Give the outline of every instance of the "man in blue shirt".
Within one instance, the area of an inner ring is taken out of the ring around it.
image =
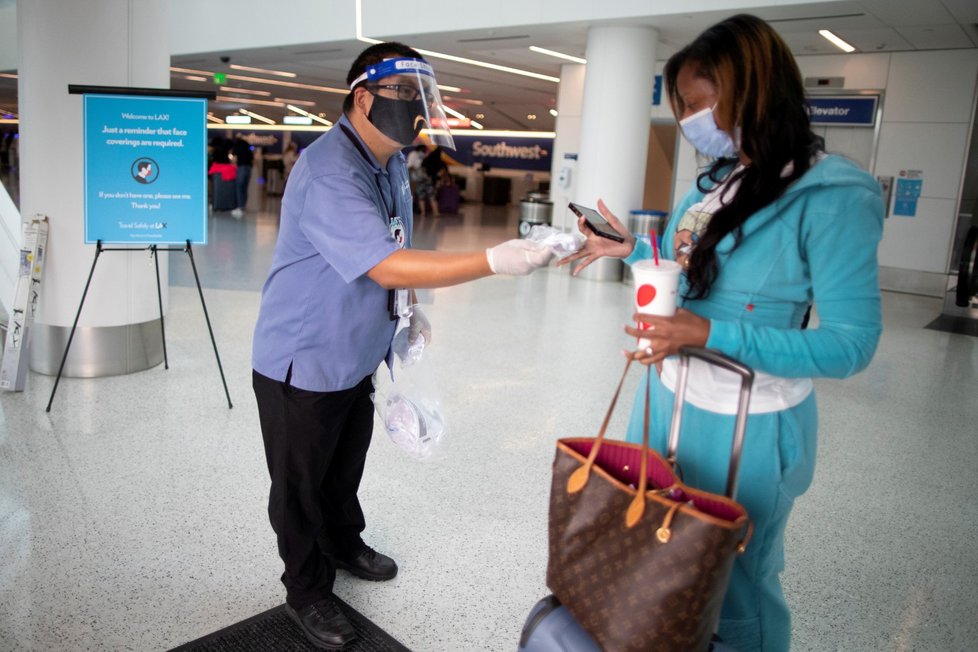
[[[372,374],[389,355],[398,315],[404,315],[409,289],[443,287],[495,274],[525,275],[550,262],[551,250],[525,240],[511,240],[484,251],[449,253],[409,249],[412,235],[412,194],[402,150],[426,127],[435,141],[453,147],[431,67],[412,49],[398,43],[380,43],[364,50],[353,64],[346,79],[351,89],[335,127],[304,150],[294,168],[282,202],[280,229],[269,276],[265,284],[253,342],[253,379],[271,484],[268,511],[285,567],[286,609],[312,643],[323,649],[340,649],[356,637],[352,627],[331,599],[337,567],[369,580],[388,580],[398,573],[394,560],[368,547],[360,536],[366,525],[357,494],[373,429]],[[410,316],[412,335],[429,328],[417,307]]]

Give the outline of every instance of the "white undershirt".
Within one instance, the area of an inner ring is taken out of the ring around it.
[[[698,408],[720,414],[737,414],[741,381],[739,375],[716,367],[698,359],[691,358],[685,400]],[[756,371],[747,413],[754,414],[773,412],[790,408],[801,403],[813,390],[812,378],[784,378]],[[664,386],[675,392],[677,387],[680,367],[678,357],[669,357],[663,361],[660,379]]]

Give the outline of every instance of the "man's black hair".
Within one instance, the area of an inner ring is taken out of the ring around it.
[[[386,59],[394,57],[400,57],[424,59],[417,51],[402,43],[396,42],[385,42],[372,45],[361,52],[350,67],[346,80],[348,86],[361,75],[365,72],[368,66],[379,63]],[[345,97],[343,105],[343,112],[348,113],[353,107],[353,93],[352,88],[350,93]]]
[[[145,161],[140,161],[137,165],[137,167],[138,171],[142,171],[153,164],[149,161],[147,161],[143,160]]]

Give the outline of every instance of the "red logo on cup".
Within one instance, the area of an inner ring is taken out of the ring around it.
[[[636,301],[639,307],[643,307],[649,305],[654,299],[656,295],[656,291],[655,287],[649,284],[643,284],[636,290]]]

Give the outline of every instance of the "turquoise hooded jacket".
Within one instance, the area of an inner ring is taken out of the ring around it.
[[[746,220],[739,243],[734,250],[734,235],[729,235],[717,246],[718,275],[707,299],[686,301],[682,297],[688,287],[683,276],[680,282],[680,305],[712,322],[707,346],[727,354],[760,371],[783,377],[846,377],[863,369],[870,362],[882,331],[877,258],[877,247],[882,236],[883,210],[879,185],[872,176],[843,157],[829,155],[812,167],[777,200]],[[676,224],[689,207],[702,199],[705,194],[694,187],[676,208],[665,231],[662,244],[663,255],[672,259]],[[819,322],[816,328],[800,329],[804,313],[814,301]],[[640,240],[626,263],[652,257],[650,244]]]

